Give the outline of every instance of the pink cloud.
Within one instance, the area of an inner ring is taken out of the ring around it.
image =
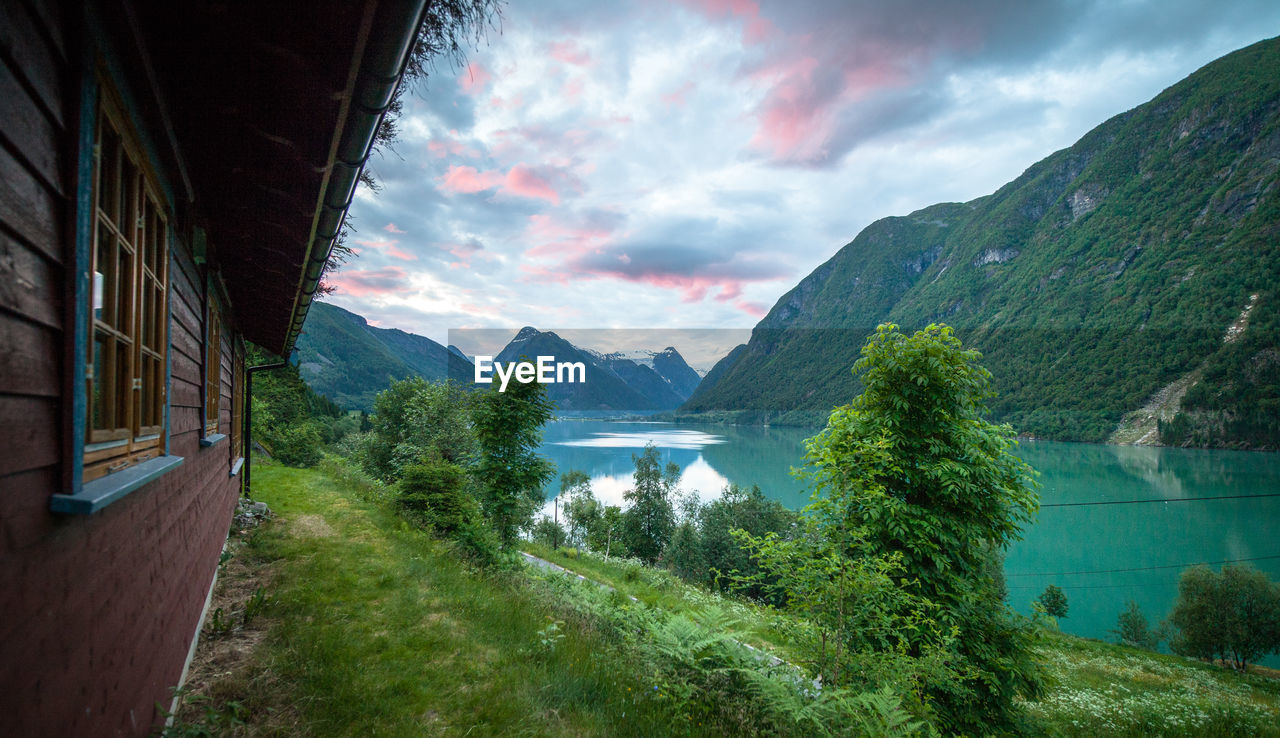
[[[550,44],[549,52],[552,57],[564,63],[579,66],[591,66],[592,58],[588,52],[580,48],[574,40],[562,42],[557,42]]]
[[[687,96],[694,88],[694,84],[692,80],[688,80],[677,89],[671,92],[661,95],[660,99],[663,104],[668,107],[684,107],[687,101]]]
[[[542,199],[556,205],[560,203],[562,194],[566,189],[580,193],[584,190],[581,180],[565,167],[550,166],[534,167],[522,163],[512,166],[505,174],[499,170],[478,171],[475,167],[453,165],[437,180],[442,190],[457,193],[471,194],[497,188],[500,194],[535,199]]]
[[[594,252],[601,253],[621,223],[621,217],[607,211],[601,211],[589,215],[572,224],[555,220],[551,215],[539,214],[532,215],[523,238],[534,245],[523,253],[527,256],[536,258],[547,257],[572,257]]]
[[[743,41],[745,45],[757,45],[767,41],[775,27],[770,22],[761,16],[759,4],[753,0],[684,0],[685,4],[712,19],[735,19],[743,22]]]
[[[490,171],[481,172],[473,167],[453,165],[447,171],[439,180],[443,189],[457,193],[474,193],[493,188],[498,186],[504,181],[502,173]]]
[[[435,158],[444,158],[449,155],[472,158],[478,157],[479,153],[474,149],[467,147],[461,142],[454,139],[433,139],[427,143],[428,150]]]
[[[493,77],[486,68],[475,62],[470,62],[462,71],[458,77],[459,83],[464,93],[472,95],[481,93]]]
[[[413,261],[418,258],[414,255],[406,252],[398,247],[399,241],[394,239],[387,240],[358,240],[354,242],[366,247],[375,249],[391,257],[407,261]]]
[[[559,204],[560,196],[548,181],[528,167],[519,164],[512,167],[506,175],[503,191],[513,193],[524,197],[545,199],[554,204]]]
[[[332,275],[332,282],[339,293],[357,297],[365,297],[398,294],[408,287],[408,274],[402,267],[392,266],[369,270],[345,270]]]
[[[757,319],[762,318],[768,313],[768,306],[762,303],[743,300],[739,300],[733,304],[738,309]]]
[[[399,228],[393,223],[388,223],[383,230],[391,233],[402,234],[406,232]]]
[[[454,256],[458,260],[447,264],[451,269],[470,268],[472,260],[477,257],[487,261],[492,261],[497,258],[495,254],[485,250],[483,244],[474,239],[463,243],[447,243],[440,245],[443,249]]]
[[[560,93],[562,98],[570,102],[575,101],[580,98],[584,85],[583,80],[579,77],[575,77],[564,84]]]

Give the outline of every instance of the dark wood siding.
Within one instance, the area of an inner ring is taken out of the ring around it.
[[[56,516],[49,512],[50,495],[64,492],[73,460],[67,456],[71,399],[64,392],[82,381],[72,361],[75,310],[88,306],[66,306],[75,260],[73,225],[80,101],[79,20],[65,17],[64,11],[79,12],[77,3],[0,1],[0,696],[0,735],[148,735],[159,718],[155,704],[167,705],[180,676],[205,603],[236,500],[239,479],[227,476],[233,454],[229,441],[206,449],[199,446],[203,347],[201,321],[205,279],[184,245],[175,248],[170,267],[169,452],[185,458],[181,467],[90,516]],[[230,414],[230,370],[224,376],[225,413]]]

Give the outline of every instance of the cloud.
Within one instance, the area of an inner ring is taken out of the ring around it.
[[[583,67],[591,65],[593,60],[590,54],[585,50],[579,47],[576,41],[570,40],[569,41],[555,42],[549,45],[548,53],[551,57],[567,64]]]
[[[330,280],[338,293],[356,297],[372,297],[382,295],[393,295],[401,293],[409,287],[409,275],[404,268],[394,266],[367,270],[343,270],[333,275]]]
[[[1109,117],[1145,101],[1197,67],[1280,26],[1280,5],[1250,0],[1103,3],[1099,0],[851,2],[847,0],[545,0],[504,9],[503,30],[467,53],[472,65],[459,71],[444,64],[406,97],[401,140],[370,163],[385,187],[377,194],[359,190],[350,221],[365,241],[349,286],[369,296],[339,296],[361,314],[422,333],[464,325],[579,325],[750,326],[785,292],[872,221],[942,201],[965,201],[987,194]]]
[[[469,95],[478,95],[484,90],[492,79],[491,73],[481,64],[474,62],[469,62],[459,75],[458,79],[462,90]]]
[[[497,187],[503,183],[505,177],[500,173],[491,171],[481,172],[474,167],[453,165],[440,180],[441,188],[447,191],[458,193],[475,193]]]
[[[396,239],[386,239],[378,240],[358,239],[353,242],[359,245],[375,249],[388,256],[405,261],[413,261],[418,258],[414,255],[406,252],[398,247],[399,241]]]

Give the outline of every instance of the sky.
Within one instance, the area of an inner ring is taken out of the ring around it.
[[[399,141],[369,162],[381,190],[360,189],[349,216],[356,258],[328,278],[338,291],[327,299],[371,321],[446,342],[450,330],[485,328],[595,329],[684,328],[747,332],[786,292],[873,221],[946,201],[966,201],[987,194],[1112,116],[1139,105],[1211,60],[1280,32],[1280,3],[1182,0],[898,2],[707,0],[511,0],[461,67],[443,61],[406,97]]]

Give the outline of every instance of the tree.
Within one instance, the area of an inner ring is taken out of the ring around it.
[[[703,506],[698,514],[699,526],[706,565],[702,577],[707,583],[722,587],[728,585],[731,574],[751,575],[758,571],[758,564],[750,557],[750,552],[733,534],[733,530],[741,530],[757,538],[772,532],[790,538],[790,530],[796,523],[798,516],[777,501],[766,498],[758,486],[744,487],[731,483],[719,497]],[[754,585],[745,588],[746,595],[760,599],[766,593],[758,586]]]
[[[1219,574],[1202,565],[1184,570],[1179,581],[1179,595],[1168,621],[1171,628],[1170,647],[1177,654],[1210,660],[1223,659],[1243,671],[1247,664],[1266,654],[1280,651],[1280,586],[1270,582],[1265,574],[1247,565],[1225,565]]]
[[[407,467],[399,484],[398,504],[406,510],[418,514],[441,535],[452,536],[460,529],[474,520],[479,511],[476,501],[469,491],[470,481],[464,469],[457,464],[441,459],[431,459],[419,464]]]
[[[560,475],[560,497],[565,498],[563,503],[566,522],[568,544],[574,546],[584,546],[589,531],[598,523],[602,514],[602,507],[599,501],[595,498],[591,488],[589,475],[581,470],[571,470]]]
[[[1067,617],[1068,607],[1067,597],[1059,586],[1051,584],[1038,596],[1037,600],[1043,608],[1045,613],[1056,618],[1063,618]]]
[[[663,468],[657,447],[652,443],[648,443],[640,455],[632,455],[635,464],[634,487],[623,494],[630,505],[623,514],[623,535],[629,553],[649,563],[655,563],[664,551],[674,527],[675,517],[672,497],[680,474],[679,466],[670,462]]]
[[[480,502],[483,513],[494,529],[503,547],[509,547],[516,539],[517,532],[528,525],[543,500],[543,485],[554,475],[554,465],[536,452],[541,443],[543,425],[552,417],[553,405],[543,384],[512,382],[503,393],[495,388],[479,394],[475,402],[473,421],[478,448],[473,470],[481,486]]]
[[[1136,602],[1129,600],[1126,609],[1119,614],[1117,620],[1117,629],[1110,631],[1119,638],[1119,643],[1148,650],[1156,650],[1160,639],[1158,635],[1149,628],[1149,623]]]
[[[615,542],[620,541],[623,536],[623,511],[619,506],[603,506],[598,522],[587,531],[587,544],[590,549],[604,554],[607,559],[613,550]]]
[[[475,439],[471,425],[470,412],[471,394],[452,381],[432,382],[419,376],[393,383],[375,397],[374,412],[370,419],[371,429],[360,460],[366,471],[384,481],[393,482],[399,478],[407,467],[417,464],[430,457],[461,465],[468,463],[475,450]]]
[[[948,326],[931,325],[909,337],[885,323],[869,338],[855,367],[865,389],[850,404],[833,410],[824,431],[808,443],[807,458],[817,493],[842,501],[841,514],[866,534],[847,555],[897,561],[906,591],[940,607],[939,622],[957,632],[956,646],[963,663],[976,677],[957,687],[936,690],[933,694],[945,730],[978,734],[1012,728],[1017,717],[1014,697],[1039,693],[1038,673],[1030,653],[1032,633],[1001,603],[990,570],[989,545],[1002,549],[1020,537],[1021,526],[1039,509],[1032,469],[1010,452],[1015,442],[1012,428],[985,421],[985,400],[991,396],[991,374],[978,364],[980,353],[964,349]]]

